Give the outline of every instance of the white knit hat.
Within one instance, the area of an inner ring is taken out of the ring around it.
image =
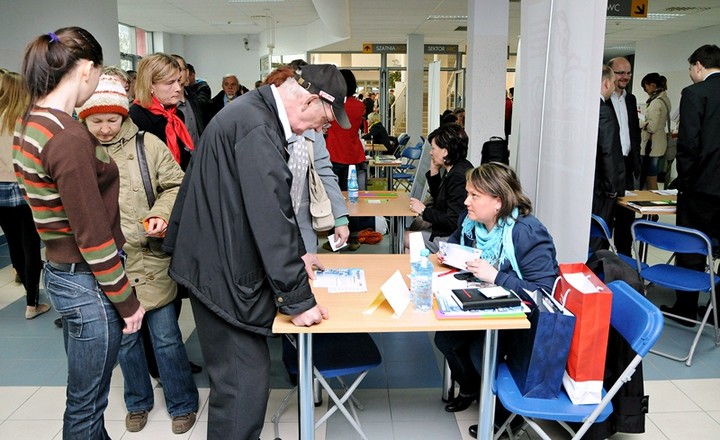
[[[129,102],[125,89],[115,77],[107,75],[101,75],[97,88],[91,97],[87,100],[83,106],[77,109],[78,119],[83,120],[92,114],[103,113],[114,113],[119,114],[125,117],[128,115]]]

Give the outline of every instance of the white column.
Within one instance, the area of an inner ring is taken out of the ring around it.
[[[425,87],[423,86],[424,72],[424,35],[410,34],[407,37],[407,91],[406,95],[407,99],[407,132],[411,137],[411,141],[413,144],[418,142],[421,135],[426,137],[427,133],[423,133],[423,91]]]
[[[606,2],[580,2],[576,0],[524,0],[521,5],[521,66],[515,92],[521,95],[520,105],[513,107],[513,118],[519,118],[518,142],[518,169],[525,193],[532,199],[535,213],[553,235],[560,263],[586,261],[589,230],[597,138],[598,106],[605,28]]]
[[[509,0],[468,0],[468,38],[466,87],[464,105],[466,111],[465,118],[465,126],[470,142],[468,159],[476,166],[480,164],[481,145],[492,136],[504,136],[504,116],[509,8]]]

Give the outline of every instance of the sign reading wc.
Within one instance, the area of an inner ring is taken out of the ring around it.
[[[647,18],[648,8],[648,0],[608,0],[607,15],[609,17],[622,17],[643,18]]]

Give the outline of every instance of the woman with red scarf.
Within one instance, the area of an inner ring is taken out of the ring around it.
[[[135,87],[135,99],[129,111],[129,115],[138,128],[156,135],[167,145],[176,161],[180,164],[184,171],[189,163],[194,144],[184,122],[184,116],[176,107],[181,97],[182,89],[180,82],[182,78],[181,66],[172,56],[162,53],[157,53],[140,60]]]
[[[175,160],[179,163],[184,172],[189,164],[194,145],[191,136],[186,127],[183,113],[176,108],[183,92],[181,81],[183,77],[181,67],[175,58],[170,55],[162,53],[156,53],[143,58],[139,63],[135,87],[135,98],[129,110],[129,115],[139,130],[151,133],[161,139],[167,146]],[[160,377],[151,343],[149,334],[146,329],[143,333],[146,355],[151,376],[155,378]],[[188,298],[188,291],[178,284],[178,292],[174,302],[177,318],[181,311],[183,298]],[[203,369],[190,361],[190,368],[194,375]]]

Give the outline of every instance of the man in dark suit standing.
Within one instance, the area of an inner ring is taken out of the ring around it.
[[[718,175],[720,168],[720,48],[716,45],[704,45],[696,50],[688,59],[689,65],[689,74],[694,84],[682,89],[679,113],[680,121],[677,146],[678,193],[677,212],[677,225],[699,229],[711,238],[720,239],[720,179]],[[698,311],[698,292],[680,292],[673,307],[662,306],[661,309],[682,316],[695,319]],[[705,268],[705,257],[697,254],[678,255],[677,265],[701,271]],[[706,308],[701,308],[700,313],[704,314]]]
[[[625,162],[622,154],[619,130],[619,126],[615,112],[609,100],[615,89],[615,76],[612,69],[607,65],[603,66],[600,93],[600,103],[598,133],[595,174],[592,204],[592,213],[601,216],[611,228],[617,199],[625,194]],[[600,249],[606,244],[599,240],[590,244],[594,251]]]
[[[631,190],[635,188],[635,177],[639,176],[641,163],[640,153],[641,133],[639,122],[636,97],[626,89],[633,74],[628,60],[621,57],[610,59],[608,65],[615,73],[615,90],[611,97],[611,102],[616,114],[619,126],[620,138],[625,165],[625,190]],[[619,253],[631,256],[632,239],[630,228],[635,219],[635,213],[627,209],[615,209],[614,242]]]

